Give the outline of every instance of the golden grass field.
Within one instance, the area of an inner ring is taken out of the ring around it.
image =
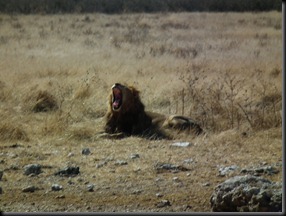
[[[60,211],[75,212],[211,212],[210,198],[215,186],[230,177],[240,173],[235,172],[223,177],[218,176],[218,167],[236,165],[241,168],[254,166],[282,164],[282,14],[278,12],[244,13],[202,13],[189,13],[122,14],[118,15],[91,14],[41,15],[14,15],[0,14],[0,169],[3,175],[0,185],[3,191],[0,195],[0,210],[6,212]],[[206,135],[195,137],[179,134],[176,140],[148,140],[137,136],[116,140],[99,137],[98,133],[103,130],[104,121],[103,117],[107,109],[107,97],[115,81],[136,86],[141,92],[141,98],[148,110],[169,114],[184,114],[198,121],[206,131]],[[174,173],[156,173],[155,166],[157,162],[180,164],[191,158],[194,162],[186,165],[191,171]],[[46,112],[33,112],[39,93],[45,94],[52,98],[57,109]],[[80,175],[70,178],[54,176],[55,171],[69,165],[80,166]],[[43,165],[43,173],[33,177],[23,175],[23,166],[35,163]],[[179,141],[190,142],[193,146],[186,148],[174,148],[169,145]],[[282,166],[278,166],[280,173],[263,177],[275,181],[282,182]],[[41,189],[31,193],[24,193],[21,189],[33,185]],[[161,208],[155,206],[162,200],[169,200],[172,205]],[[62,191],[51,191],[51,185],[56,183],[64,186]],[[83,147],[92,150],[90,155],[81,155]],[[87,184],[95,184],[93,193],[86,190]],[[128,165],[116,165],[117,160],[127,161]],[[139,154],[140,158],[130,159],[131,154]],[[99,169],[96,165],[104,162]]]

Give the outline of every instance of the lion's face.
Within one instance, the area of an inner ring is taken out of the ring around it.
[[[109,101],[109,105],[113,113],[114,112],[119,112],[124,113],[130,111],[136,105],[139,98],[139,91],[137,90],[133,87],[128,87],[118,83],[116,83],[112,86],[111,91],[111,93]]]

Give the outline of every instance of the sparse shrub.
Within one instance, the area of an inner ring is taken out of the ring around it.
[[[27,141],[29,140],[28,136],[26,132],[22,127],[22,126],[12,124],[14,123],[1,122],[0,127],[0,140],[5,141],[16,141],[18,140]]]
[[[94,133],[94,131],[90,129],[86,128],[77,128],[79,129],[74,129],[71,131],[71,135],[70,138],[77,140],[88,140],[92,139],[92,137]]]
[[[187,29],[189,28],[189,24],[188,23],[174,22],[170,22],[172,21],[165,23],[164,22],[161,26],[161,29],[166,30],[170,28],[179,29]]]
[[[7,44],[9,40],[9,38],[5,36],[0,36],[0,45],[5,44]]]
[[[281,116],[279,113],[282,108],[281,104],[282,98],[281,92],[278,91],[274,83],[265,81],[261,78],[262,74],[258,75],[257,84],[246,88],[244,84],[246,80],[236,75],[231,75],[229,70],[222,78],[218,78],[211,80],[204,80],[205,78],[202,74],[198,75],[193,69],[192,72],[188,71],[189,76],[181,76],[182,81],[188,86],[188,88],[176,91],[174,94],[176,108],[174,112],[184,114],[185,110],[190,110],[189,115],[200,122],[203,127],[215,132],[236,128],[240,128],[243,124],[248,123],[251,128],[258,130],[267,129],[273,127],[281,126]],[[181,108],[178,107],[181,103]]]
[[[84,86],[81,86],[75,93],[74,98],[77,99],[83,99],[88,98],[91,94],[90,86],[88,85]]]
[[[85,46],[91,47],[95,47],[96,46],[96,42],[95,42],[91,39],[90,38],[86,38],[83,43]]]
[[[36,98],[36,102],[32,109],[35,112],[45,112],[58,109],[58,105],[56,100],[55,97],[46,91],[40,91],[37,96]]]
[[[274,67],[272,71],[271,69],[270,76],[273,78],[278,77],[281,73],[281,69],[275,68]]]

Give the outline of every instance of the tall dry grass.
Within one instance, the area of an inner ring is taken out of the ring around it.
[[[282,95],[281,67],[282,63],[282,45],[281,14],[277,12],[266,13],[176,13],[106,15],[102,14],[70,15],[0,15],[0,113],[2,117],[0,131],[0,140],[14,139],[15,130],[19,139],[35,139],[56,135],[78,139],[88,139],[93,137],[92,132],[101,130],[102,118],[106,109],[106,99],[110,87],[115,81],[135,85],[140,91],[146,109],[168,114],[184,114],[196,119],[207,131],[218,132],[234,128],[244,130],[262,130],[274,127],[281,127]],[[46,110],[48,112],[35,112],[35,106],[39,101],[38,95],[45,92],[55,105],[56,109]]]

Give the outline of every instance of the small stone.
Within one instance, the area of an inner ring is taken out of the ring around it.
[[[38,188],[34,186],[29,186],[24,188],[23,187],[22,192],[31,192],[31,193],[35,191],[36,190],[38,190]]]
[[[139,190],[137,189],[133,191],[132,194],[136,194],[137,195],[142,193],[143,191],[144,190]]]
[[[88,155],[92,153],[91,152],[89,148],[84,148],[82,151],[83,156],[84,155]]]
[[[171,147],[190,147],[192,144],[188,142],[178,142],[171,144]]]
[[[119,160],[118,159],[115,163],[115,165],[127,165],[128,164],[127,161]]]
[[[68,155],[68,157],[70,157],[74,156],[74,153],[70,152]]]
[[[63,169],[56,172],[54,175],[67,176],[74,176],[79,174],[80,173],[79,168],[80,167],[67,167]]]
[[[107,164],[107,161],[102,161],[104,162],[101,162],[97,164],[96,163],[96,168],[100,168]]]
[[[238,166],[234,165],[232,165],[230,166],[224,167],[220,167],[219,170],[219,176],[223,176],[222,177],[228,174],[229,173],[234,171],[238,169]]]
[[[41,169],[42,168],[41,165],[37,164],[31,164],[24,166],[24,175],[28,175],[33,174],[37,175],[41,173],[42,172]]]
[[[201,185],[204,186],[207,187],[205,186],[210,186],[210,183],[208,182],[204,183]]]
[[[53,192],[54,191],[59,191],[63,189],[63,187],[62,186],[57,184],[53,184],[51,188]]]
[[[89,192],[93,192],[94,190],[94,184],[89,184],[87,185],[87,189]]]
[[[139,154],[133,154],[129,157],[132,159],[140,158]]]
[[[156,193],[156,197],[161,198],[159,197],[163,197],[164,196],[160,193]]]
[[[161,200],[159,203],[158,202],[156,206],[159,208],[166,207],[167,206],[171,206],[170,201],[168,200]]]
[[[191,158],[184,160],[183,163],[188,164],[190,164],[194,162],[195,161]]]
[[[157,163],[155,166],[155,168],[157,172],[157,173],[166,172],[164,171],[169,171],[175,173],[179,172],[180,171],[189,171],[189,169],[183,166],[179,165],[172,164],[162,163]]]
[[[178,180],[179,182],[179,178],[177,177],[173,177],[173,181],[177,182]]]

